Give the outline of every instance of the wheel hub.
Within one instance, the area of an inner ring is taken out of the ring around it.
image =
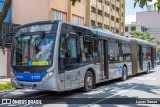
[[[88,76],[87,81],[88,86],[92,86],[92,79],[93,78],[89,77]]]

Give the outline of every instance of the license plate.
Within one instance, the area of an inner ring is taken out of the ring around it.
[[[24,89],[32,89],[32,86],[23,86]]]

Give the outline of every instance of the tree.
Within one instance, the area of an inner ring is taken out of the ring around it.
[[[1,30],[4,19],[5,21],[5,17],[6,17],[11,4],[12,0],[5,0],[4,5],[0,13],[0,30]]]
[[[154,0],[135,0],[134,6],[135,8],[138,3],[140,7],[143,8],[143,7],[148,5],[148,2],[152,2]],[[154,3],[154,7],[158,10],[159,13],[160,11],[160,0],[156,0],[158,1]]]
[[[136,31],[131,31],[130,34],[134,36],[136,38],[148,41],[149,42],[154,43],[155,38],[150,35],[150,33],[146,32],[142,33],[144,32]]]

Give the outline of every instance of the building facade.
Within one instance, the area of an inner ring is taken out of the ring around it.
[[[6,47],[8,48],[5,48],[5,55],[1,49],[0,50],[0,63],[1,61],[0,66],[0,78],[3,77],[9,77],[10,75],[10,47]],[[7,24],[12,22],[12,5],[9,10],[2,26],[2,30],[0,30],[0,45],[1,43],[1,38],[3,35],[4,34],[8,32],[9,30],[7,29],[11,29],[7,26]],[[5,0],[0,0],[0,12],[2,10]]]
[[[86,7],[86,0],[78,0],[74,7],[73,5],[72,7],[70,0],[13,0],[12,11],[12,19],[13,23],[22,24],[39,21],[48,20],[62,20],[77,24],[81,25],[85,25]]]
[[[108,30],[114,33],[116,33],[120,35],[124,35],[124,31],[125,15],[125,0],[87,0],[86,11],[86,21],[89,22],[86,26],[91,27],[97,27],[101,29]]]
[[[137,22],[133,22],[130,24],[126,24],[125,27],[125,36],[129,36],[131,31],[137,31],[144,32],[148,32],[149,30],[150,29],[145,26]]]
[[[143,25],[147,27],[148,29],[149,27],[149,31],[147,32],[150,32],[151,36],[152,36],[156,37],[156,41],[160,42],[160,14],[156,11],[155,10],[153,7],[154,6],[149,6],[147,10],[148,11],[141,12],[137,12],[136,14],[136,18],[137,22],[138,22]]]
[[[124,30],[125,10],[125,0],[77,0],[75,6],[72,6],[70,0],[13,0],[13,7],[12,11],[13,15],[12,20],[15,23],[19,24],[23,24],[37,21],[48,20],[62,20],[66,21],[80,25],[108,30],[121,35],[124,35]]]

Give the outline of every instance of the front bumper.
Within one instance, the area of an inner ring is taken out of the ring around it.
[[[15,86],[16,89],[20,88],[24,88],[25,89],[27,87],[31,87],[33,89],[45,90],[54,91],[58,91],[56,82],[56,78],[54,76],[49,78],[50,79],[48,79],[44,81],[43,80],[39,82],[33,82],[19,81],[14,77],[16,76],[11,76],[11,82],[14,88]]]

